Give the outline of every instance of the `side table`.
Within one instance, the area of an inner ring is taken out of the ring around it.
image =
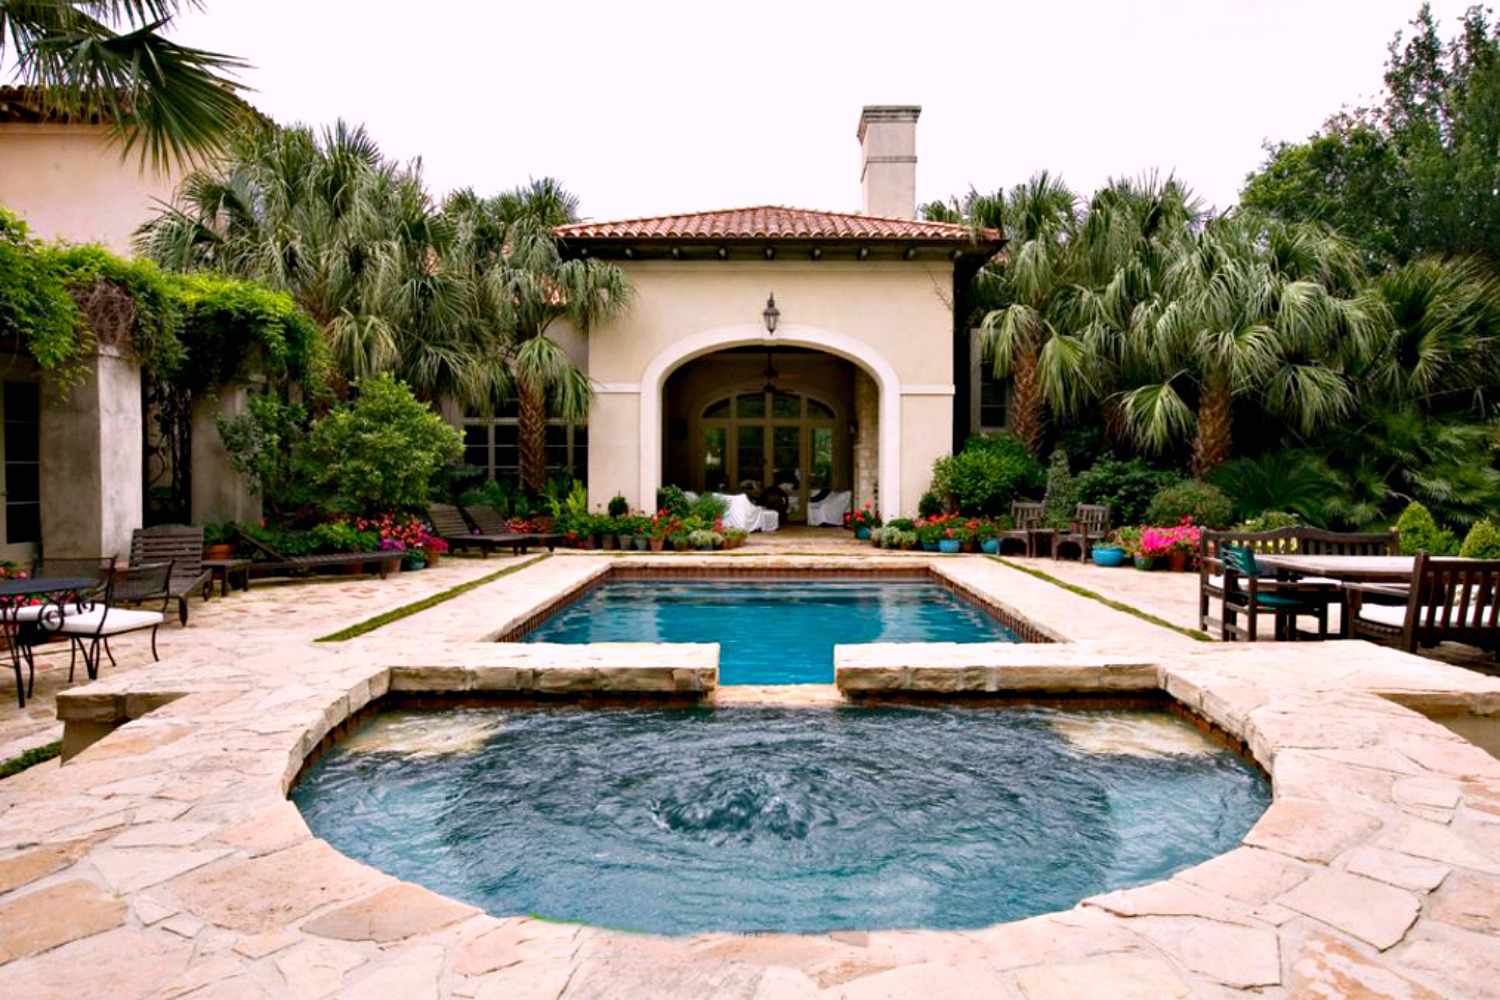
[[[239,580],[237,589],[248,591],[250,584],[249,569],[253,560],[240,558],[230,559],[204,559],[201,565],[212,572],[210,587],[215,580],[220,584],[220,597],[226,597],[237,576]]]
[[[1051,528],[1034,528],[1027,528],[1027,555],[1033,557],[1039,557],[1043,555],[1052,555],[1055,548],[1057,531]]]

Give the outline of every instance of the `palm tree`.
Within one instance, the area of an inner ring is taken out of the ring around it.
[[[1129,338],[1130,350],[1155,371],[1154,380],[1125,392],[1119,397],[1130,433],[1146,450],[1163,451],[1190,435],[1193,439],[1193,468],[1200,476],[1228,460],[1232,450],[1234,400],[1253,397],[1265,410],[1306,434],[1350,411],[1354,397],[1345,369],[1370,349],[1381,323],[1380,307],[1360,286],[1359,261],[1351,245],[1324,227],[1312,224],[1269,222],[1249,214],[1223,216],[1208,223],[1169,265],[1161,295],[1139,307]],[[1183,397],[1184,390],[1196,392],[1196,412]]]
[[[419,168],[387,162],[363,128],[340,123],[318,135],[308,128],[254,129],[237,137],[223,161],[212,169],[193,171],[181,184],[175,205],[163,208],[137,235],[136,248],[170,269],[217,271],[255,279],[291,293],[320,325],[338,379],[345,384],[386,371],[399,375],[424,399],[450,396],[464,403],[483,404],[499,392],[496,338],[474,319],[471,269],[464,260],[453,218],[436,210],[423,188]]]
[[[248,65],[236,57],[173,43],[163,35],[183,5],[181,0],[0,0],[0,65],[13,60],[20,84],[34,88],[43,110],[56,115],[110,121],[126,155],[140,143],[141,162],[163,170],[171,161],[188,162],[218,151],[233,128],[245,118],[249,110],[237,95],[240,86],[230,75]]]
[[[553,228],[575,217],[576,201],[553,180],[543,180],[487,200],[466,189],[453,193],[443,207],[459,234],[460,257],[470,266],[476,294],[478,322],[503,345],[496,351],[496,382],[504,395],[514,394],[518,404],[518,432],[522,486],[539,493],[546,485],[545,430],[549,411],[567,420],[585,420],[592,402],[592,384],[550,334],[554,323],[562,319],[583,334],[629,307],[633,291],[620,267],[593,259],[563,259]]]
[[[1087,387],[1081,371],[1086,352],[1074,326],[1077,291],[1073,271],[1076,259],[1073,249],[1080,223],[1076,196],[1058,180],[1043,171],[999,198],[991,198],[984,207],[999,218],[1010,242],[1004,264],[975,282],[979,294],[1001,304],[987,312],[980,323],[982,360],[992,362],[996,377],[1012,379],[1009,427],[1034,455],[1040,455],[1044,444],[1046,406],[1066,413],[1084,397]]]

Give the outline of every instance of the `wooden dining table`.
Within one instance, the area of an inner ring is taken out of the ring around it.
[[[1256,565],[1281,575],[1325,577],[1351,583],[1410,583],[1415,561],[1413,556],[1362,556],[1328,555],[1266,554],[1256,553]]]

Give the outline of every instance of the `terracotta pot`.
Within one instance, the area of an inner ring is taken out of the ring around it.
[[[602,550],[617,550],[617,536],[610,534],[602,535]]]
[[[206,546],[204,552],[204,558],[211,560],[227,560],[233,558],[234,549],[233,545],[225,543],[220,543]]]
[[[1170,572],[1185,572],[1187,568],[1189,554],[1186,550],[1179,548],[1173,548],[1168,556]]]
[[[424,550],[424,554],[426,561],[428,567],[434,567],[438,565],[440,557],[438,552],[431,550]]]
[[[653,552],[659,552],[663,551],[665,544],[665,539],[657,537],[653,537],[649,539],[649,549]]]

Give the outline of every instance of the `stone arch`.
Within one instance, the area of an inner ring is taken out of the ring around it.
[[[879,454],[877,480],[884,517],[898,516],[901,499],[900,464],[902,390],[900,380],[891,364],[867,343],[840,333],[806,325],[786,324],[771,336],[758,324],[740,324],[713,328],[673,342],[649,362],[639,383],[640,501],[643,507],[652,506],[661,483],[662,463],[662,403],[666,379],[679,367],[697,357],[728,348],[744,346],[770,347],[789,346],[812,348],[843,358],[866,372],[879,389]]]

